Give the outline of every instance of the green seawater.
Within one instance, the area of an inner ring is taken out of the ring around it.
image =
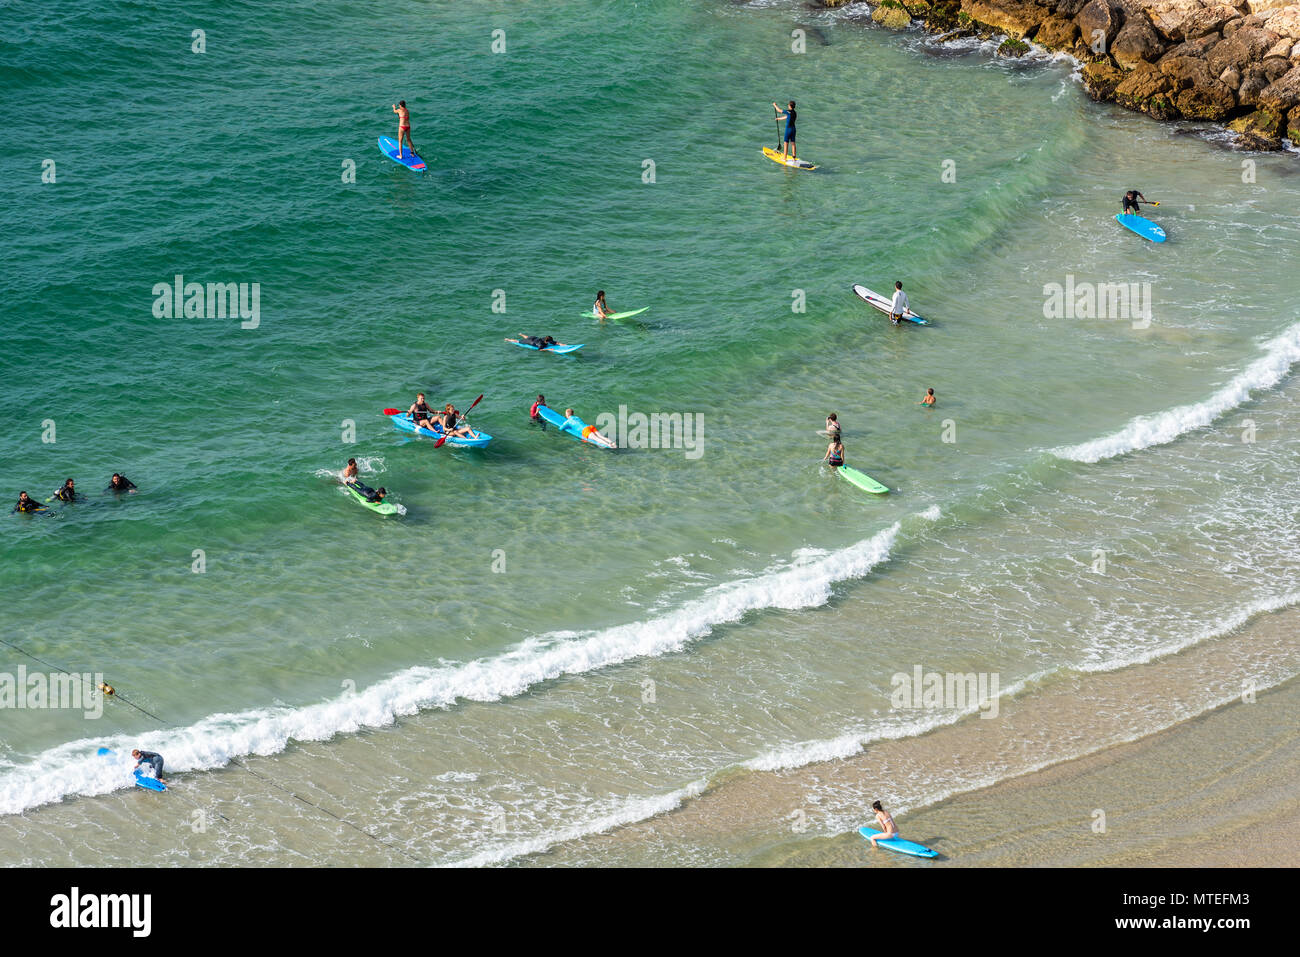
[[[840,757],[880,734],[921,734],[929,720],[890,712],[890,675],[913,668],[1000,673],[1003,687],[1082,669],[1119,669],[1232,633],[1229,623],[1293,605],[1300,587],[1293,523],[1296,495],[1300,171],[1293,156],[1235,153],[1207,131],[1182,130],[1088,101],[1065,61],[1004,59],[873,28],[860,5],[831,13],[792,3],[618,2],[101,5],[72,0],[55,8],[21,4],[0,34],[0,172],[6,185],[0,313],[7,334],[0,375],[0,488],[44,498],[71,475],[88,500],[3,521],[0,587],[7,597],[0,668],[101,673],[123,698],[89,721],[80,709],[7,709],[0,724],[0,810],[9,815],[71,796],[91,814],[113,781],[83,757],[99,742],[149,741],[194,782],[242,756],[306,753],[316,762],[363,736],[379,769],[402,769],[385,794],[350,793],[349,816],[397,835],[421,862],[513,860],[604,826],[660,813],[706,781]],[[537,393],[591,421],[620,412],[690,416],[698,447],[602,450],[532,426],[526,410]],[[396,431],[380,410],[410,405],[417,390],[462,409],[494,439],[485,451],[439,448]],[[184,281],[257,285],[258,316],[159,317],[157,285]],[[1137,284],[1149,316],[1047,316],[1048,285]],[[894,490],[872,497],[818,467],[830,411],[844,422],[849,462]],[[762,157],[777,136],[770,101],[798,100],[801,155],[822,168],[796,173]],[[407,511],[385,519],[352,503],[332,478],[350,456]],[[1147,244],[1112,220],[1128,186],[1158,200],[1169,243]],[[894,327],[849,292],[856,281],[885,294],[899,278],[930,327]],[[413,174],[377,151],[404,97],[428,172]],[[573,356],[540,355],[502,342],[521,332],[586,344]],[[53,863],[60,826],[21,831],[33,863]],[[598,288],[615,309],[651,308],[629,324],[585,318]],[[921,781],[897,784],[897,800],[921,805],[934,796]],[[1094,460],[1057,451],[1118,434]],[[101,493],[114,470],[140,485],[129,497]],[[251,862],[235,844],[206,852],[217,863]],[[850,800],[818,825],[834,831],[857,813]],[[1266,659],[1260,673],[1284,681],[1292,665]],[[663,848],[632,849],[630,861],[661,861]],[[314,861],[340,864],[342,851],[322,843]]]

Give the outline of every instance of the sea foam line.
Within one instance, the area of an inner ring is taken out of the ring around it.
[[[391,724],[399,717],[428,709],[452,707],[459,700],[490,702],[516,696],[541,683],[566,675],[576,675],[636,659],[670,654],[751,612],[774,608],[789,610],[821,606],[829,600],[835,583],[863,576],[888,559],[902,523],[895,524],[854,545],[816,557],[801,557],[786,567],[713,587],[673,611],[642,621],[589,632],[557,632],[530,638],[498,656],[464,663],[408,668],[361,691],[309,706],[255,709],[239,713],[210,715],[187,727],[158,730],[130,738],[86,739],[65,743],[24,764],[0,771],[0,814],[11,814],[72,795],[103,794],[131,783],[122,768],[94,756],[94,746],[105,744],[123,753],[136,746],[164,753],[169,771],[216,769],[245,754],[277,754],[291,741],[326,741],[334,736]],[[927,521],[939,520],[941,510],[935,505],[916,516]]]
[[[1090,464],[1156,445],[1167,444],[1185,433],[1206,426],[1224,413],[1247,402],[1252,392],[1273,387],[1285,378],[1294,364],[1300,360],[1300,323],[1296,323],[1280,336],[1264,344],[1265,355],[1256,360],[1221,389],[1203,401],[1132,419],[1127,425],[1115,433],[1076,445],[1053,449],[1050,453],[1059,458]]]

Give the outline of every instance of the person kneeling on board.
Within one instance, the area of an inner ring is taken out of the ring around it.
[[[869,838],[874,848],[878,840],[891,839],[900,839],[901,835],[891,815],[883,810],[881,802],[877,800],[872,805],[881,833]]]
[[[1132,189],[1125,193],[1122,199],[1122,214],[1126,214],[1131,213],[1136,215],[1140,215],[1140,203],[1145,203],[1150,204],[1138,190]]]
[[[139,771],[142,765],[147,764],[153,768],[155,779],[161,784],[168,784],[162,777],[164,761],[161,755],[155,752],[145,751],[138,749],[133,749],[131,753],[136,760],[135,770]]]
[[[832,436],[831,441],[823,460],[828,465],[833,468],[837,468],[844,465],[844,446],[838,434]]]

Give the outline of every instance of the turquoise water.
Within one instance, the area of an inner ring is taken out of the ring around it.
[[[69,3],[1,36],[8,210],[0,304],[8,328],[0,486],[45,497],[71,474],[89,501],[5,523],[0,585],[11,597],[1,664],[98,672],[149,715],[116,701],[92,724],[75,711],[7,711],[0,736],[0,810],[10,813],[121,784],[86,756],[97,742],[147,740],[184,772],[363,734],[380,765],[439,786],[351,796],[352,818],[399,834],[420,818],[420,861],[499,860],[664,809],[719,775],[847,755],[877,734],[920,734],[930,722],[888,712],[889,674],[912,667],[1000,672],[1003,688],[1065,672],[1117,668],[1232,632],[1224,623],[1294,603],[1300,584],[1290,523],[1296,496],[1297,179],[1294,156],[1250,156],[1086,100],[1064,62],[1006,62],[871,28],[861,12],[676,0],[642,3],[208,5],[181,13]],[[703,455],[668,448],[602,451],[530,426],[525,410],[537,392],[587,418],[627,409],[700,416]],[[260,284],[258,328],[231,318],[156,318],[152,288],[181,274],[189,281]],[[464,409],[495,439],[486,451],[439,449],[395,431],[380,409],[410,404],[417,389]],[[1046,318],[1043,286],[1075,281],[1151,283],[1153,320]],[[895,490],[872,498],[818,469],[828,411],[845,421],[849,461]],[[1112,222],[1119,190],[1132,184],[1158,199],[1169,244],[1147,245]],[[390,521],[354,506],[331,477],[351,455],[408,510]],[[775,137],[769,102],[800,101],[800,152],[823,168],[798,174],[762,159]],[[931,328],[892,328],[848,291],[854,281],[884,292],[899,277]],[[401,97],[429,172],[417,177],[378,154]],[[587,344],[572,357],[535,355],[501,341],[522,332]],[[616,310],[651,306],[638,323],[601,325],[582,316],[599,287]],[[120,501],[98,492],[117,469],[141,487]],[[508,834],[464,829],[462,815],[509,818]],[[1097,547],[1111,554],[1112,573],[1088,573]],[[809,30],[807,54],[789,52],[796,26]],[[1272,659],[1259,664],[1276,681],[1294,673]],[[492,30],[505,29],[506,53],[491,53]],[[923,781],[897,800],[928,801]],[[915,406],[933,385],[939,408]],[[208,52],[189,52],[199,26]]]

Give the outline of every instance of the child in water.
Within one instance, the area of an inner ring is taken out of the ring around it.
[[[919,404],[929,407],[933,407],[936,401],[936,397],[933,388],[927,388],[927,394]]]

